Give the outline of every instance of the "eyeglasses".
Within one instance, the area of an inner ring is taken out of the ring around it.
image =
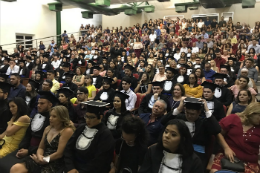
[[[98,117],[94,116],[90,116],[84,115],[84,118],[87,119],[92,120]]]
[[[128,143],[134,144],[135,141],[126,141],[123,137],[122,135],[121,138],[121,139],[127,142]],[[136,137],[135,136],[135,138],[136,138]]]

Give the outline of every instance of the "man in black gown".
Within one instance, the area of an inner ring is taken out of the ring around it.
[[[100,89],[101,88],[103,79],[102,76],[99,75],[100,70],[101,68],[97,65],[96,65],[91,68],[93,71],[93,77],[92,75],[93,81],[93,85],[98,89]]]

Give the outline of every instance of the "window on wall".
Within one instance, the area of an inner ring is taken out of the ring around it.
[[[185,18],[184,17],[184,15],[167,15],[169,16],[164,16],[164,19],[168,18],[168,19],[176,21],[177,19],[177,17],[181,19]]]
[[[16,34],[16,41],[20,46],[20,43],[23,47],[24,45],[24,48],[28,48],[33,47],[33,41],[30,41],[33,39],[33,35],[27,34]]]
[[[209,18],[209,20],[213,21],[211,20],[216,19],[217,22],[219,19],[219,13],[210,13],[208,14],[194,14],[191,16],[194,20],[198,19],[202,19],[204,22],[208,16]]]

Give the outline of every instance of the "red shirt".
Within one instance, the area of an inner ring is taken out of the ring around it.
[[[214,60],[216,64],[216,65],[220,70],[220,66],[225,64],[226,62],[226,60],[222,58],[215,58]]]
[[[251,128],[246,132],[244,134],[243,130],[242,123],[239,117],[235,114],[232,114],[228,116],[222,119],[221,119],[219,123],[222,129],[226,132],[225,139],[230,148],[234,151],[238,159],[239,159],[245,162],[256,163],[258,162],[258,157],[260,141],[260,126],[255,126]]]

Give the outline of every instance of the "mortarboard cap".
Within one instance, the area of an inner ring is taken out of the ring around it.
[[[73,96],[73,92],[70,88],[66,87],[62,87],[64,88],[60,88],[59,90],[56,91],[60,94],[61,93],[63,93],[67,98],[71,98]]]
[[[1,88],[3,92],[8,92],[8,94],[12,86],[11,84],[4,82],[0,82],[0,90]]]
[[[113,81],[115,81],[111,78],[107,77],[103,77],[103,82],[105,82],[109,84],[112,84]]]
[[[122,52],[126,52],[125,48],[124,50],[123,48]]]
[[[4,78],[5,80],[8,79],[9,75],[7,75],[4,73],[0,73],[0,78]]]
[[[129,98],[129,96],[128,95],[123,93],[119,91],[115,91],[115,96],[118,96],[121,100],[122,101],[123,101]]]
[[[222,68],[226,68],[229,72],[230,70],[230,66],[228,65],[222,65],[221,64],[220,69]]]
[[[37,54],[37,51],[32,51],[32,54]]]
[[[55,74],[55,72],[52,68],[51,70],[47,70],[47,72],[54,74]]]
[[[22,63],[24,63],[24,65],[26,61],[24,60],[20,60],[17,62]]]
[[[223,79],[227,77],[227,75],[226,74],[216,73],[215,74],[211,76],[216,79]]]
[[[168,71],[168,70],[172,72],[173,74],[177,74],[178,72],[176,69],[169,67],[168,66],[166,70]]]
[[[84,53],[80,53],[79,56],[82,56],[84,59],[85,55]]]
[[[32,60],[32,57],[27,55],[26,58],[27,59]]]
[[[4,54],[4,53],[8,55],[8,51],[6,50],[2,50],[2,54]]]
[[[29,79],[29,82],[27,83],[30,83],[33,87],[34,85],[34,87],[37,91],[39,89],[40,83],[37,82],[31,79]]]
[[[96,101],[88,101],[80,103],[82,104],[86,104],[87,106],[87,112],[89,113],[93,113],[97,115],[99,115],[103,114],[103,111],[105,107],[109,105],[109,103]]]
[[[212,92],[214,92],[216,87],[217,87],[219,86],[215,84],[207,81],[205,81],[200,85],[205,87],[204,88],[204,89],[207,88],[211,89]]]
[[[36,74],[40,74],[41,76],[45,73],[39,70],[34,73]]]
[[[64,62],[62,65],[62,67],[70,67],[72,65],[68,62]]]
[[[11,58],[6,57],[5,56],[4,61],[8,61],[9,63],[10,59]]]
[[[108,58],[106,57],[102,57],[102,59],[104,59],[108,60]]]
[[[185,64],[180,64],[181,67],[186,68],[186,69],[191,68],[189,65]]]
[[[128,64],[124,66],[124,69],[130,69],[128,70],[133,71],[135,68],[132,66]]]
[[[60,101],[49,91],[39,91],[39,98],[48,100],[49,101],[54,105]]]
[[[74,74],[75,73],[70,72],[68,72],[64,74],[65,77],[69,77],[73,78]]]
[[[227,59],[230,60],[235,61],[237,59],[230,57]]]
[[[201,110],[203,107],[203,103],[201,101],[200,102],[198,98],[194,98],[188,97],[184,100],[184,102],[186,109],[199,110]]]
[[[88,60],[88,63],[90,63],[94,66],[96,63],[94,61],[90,60]]]
[[[67,50],[62,50],[61,53],[65,55],[67,54]]]
[[[91,67],[94,71],[95,68],[96,70],[100,70],[101,68],[97,65],[93,65],[95,66]]]
[[[165,81],[156,81],[152,82],[152,85],[155,86],[160,86],[162,89],[164,82]]]

